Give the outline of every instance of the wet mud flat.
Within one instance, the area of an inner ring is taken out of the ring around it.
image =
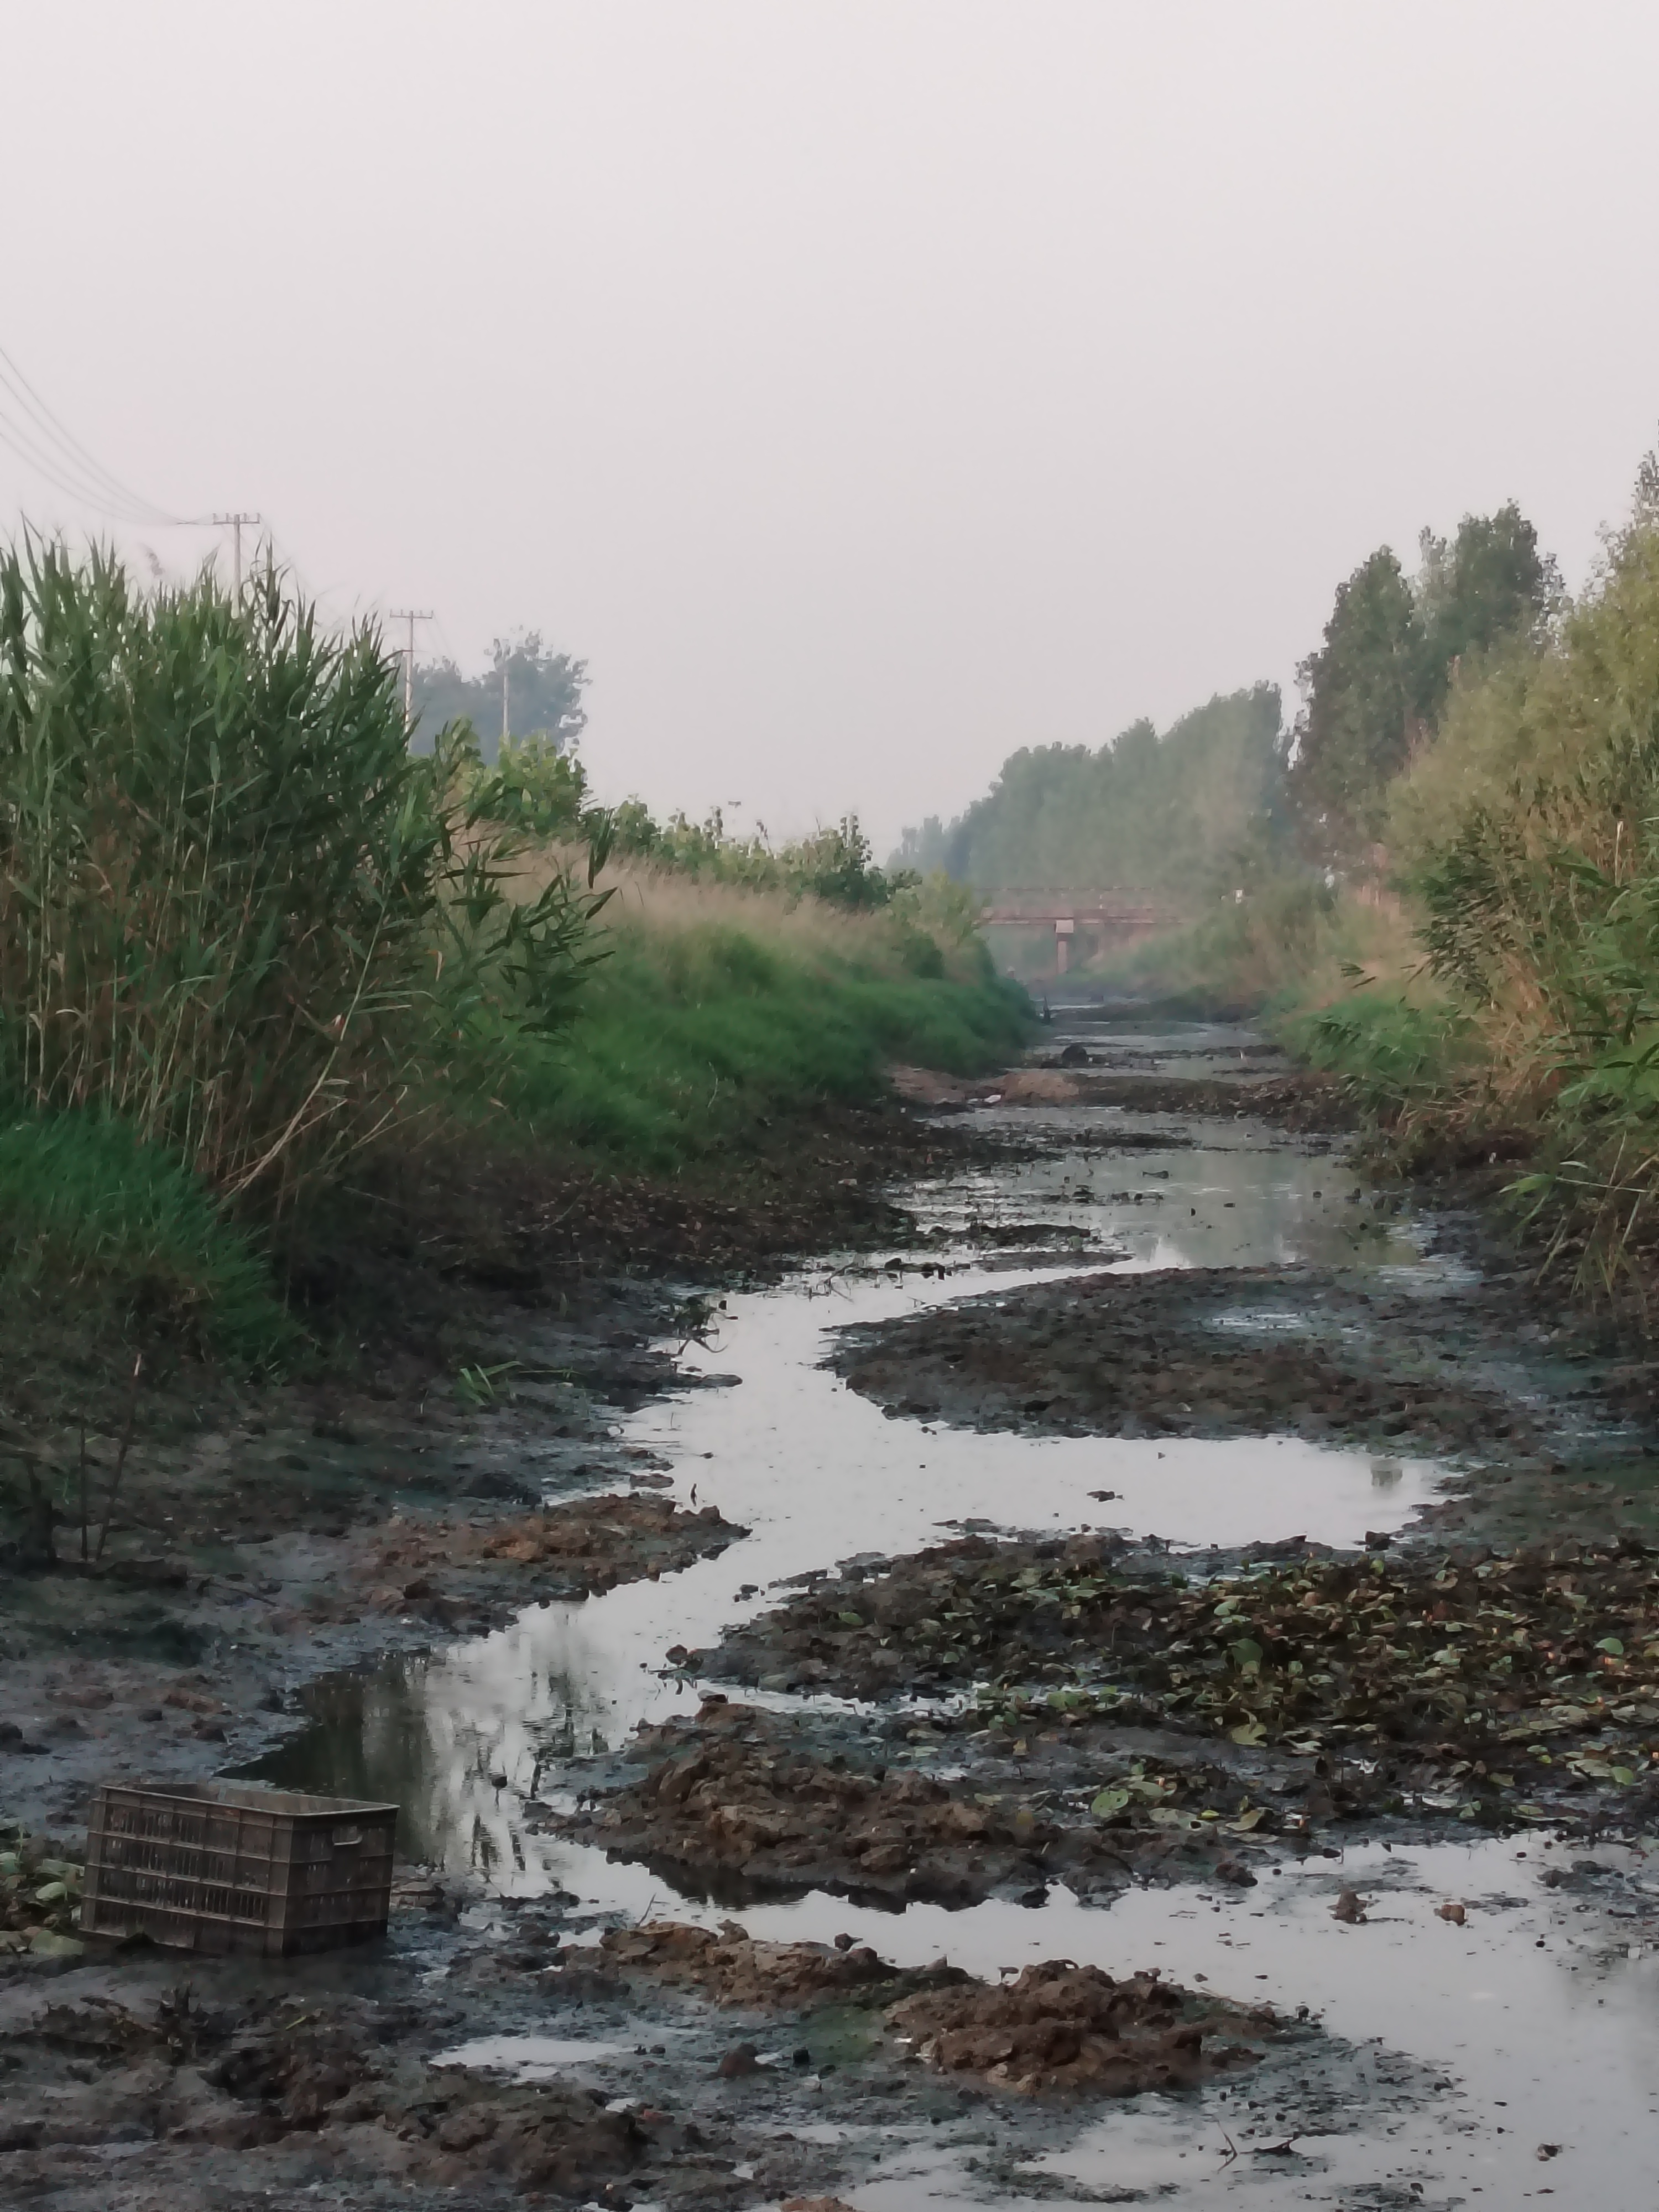
[[[679,1379],[563,1440],[571,1462],[636,1477],[635,1571],[608,1583],[614,1538],[544,1546],[522,1496],[354,1529],[342,1653],[387,1656],[304,1691],[305,1711],[187,1754],[226,1765],[290,1731],[259,1764],[275,1780],[400,1798],[413,1859],[384,1949],[277,1968],[191,1966],[197,2002],[228,2017],[214,2051],[158,2055],[176,1960],[31,1955],[0,1982],[0,2026],[23,2130],[1,2172],[44,2203],[492,2202],[763,2206],[836,2197],[863,2211],[1020,2202],[1451,2206],[1553,2194],[1616,2208],[1650,2202],[1655,2142],[1645,2066],[1659,1890],[1645,1771],[1658,1740],[1642,1374],[1538,1304],[1457,1219],[1371,1193],[1248,1033],[1115,1031],[1097,1022],[999,1088],[945,1103],[980,1146],[945,1178],[894,1194],[909,1223],[893,1246],[729,1299],[676,1353]],[[106,2002],[139,2019],[102,2053],[30,2029],[48,2005],[98,2016]],[[509,1401],[470,1429],[497,1433],[492,1479],[546,1447]],[[1572,1498],[1582,1525],[1526,1526]]]
[[[1357,1832],[1420,1842],[1458,1821],[1506,1832],[1540,1826],[1559,1837],[1639,1836],[1659,1825],[1659,1554],[1633,1540],[1600,1551],[1573,1546],[1354,1559],[1295,1543],[1264,1547],[1269,1558],[1139,1552],[1093,1536],[1060,1541],[975,1537],[824,1577],[697,1660],[705,1675],[867,1701],[928,1698],[927,1729],[952,1741],[975,1805],[1021,1808],[1034,1875],[1088,1890],[1087,1857],[1159,1828],[1158,1870],[1249,1882],[1258,1859]],[[709,1752],[682,1743],[651,1790],[660,1854],[670,1808],[698,1803],[684,1778],[718,1768]],[[1148,1872],[1120,1856],[1121,1881]],[[1219,1870],[1214,1851],[1237,1838]]]
[[[1537,1445],[1540,1419],[1532,1407],[1507,1401],[1497,1387],[1459,1374],[1443,1328],[1425,1329],[1422,1304],[1322,1269],[1176,1269],[1036,1282],[839,1334],[831,1363],[854,1389],[903,1417],[971,1426],[1125,1437],[1273,1432],[1425,1449]]]
[[[860,1939],[769,1942],[729,1920],[715,1929],[659,1919],[569,1939],[571,1899],[555,1895],[489,1917],[430,1881],[404,1887],[388,1941],[374,1954],[253,1966],[139,1956],[0,1987],[0,2064],[7,2085],[0,2139],[9,2203],[172,2208],[185,2212],[260,2203],[739,2206],[855,2190],[897,2140],[927,2159],[947,2155],[1031,2194],[1030,2165],[1074,2136],[1079,2118],[1109,2105],[1213,2094],[1239,2131],[1330,2124],[1379,2093],[1364,2056],[1273,2009],[1179,1987],[1157,1970],[1122,1976],[1057,1960],[984,1981],[939,1961],[900,1968]],[[1402,2069],[1381,2093],[1389,2104],[1431,2087]]]

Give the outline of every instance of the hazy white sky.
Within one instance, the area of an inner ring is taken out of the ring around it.
[[[1217,690],[1291,672],[1318,636],[1336,580],[1373,546],[1516,496],[1577,583],[1659,418],[1657,9],[1613,0],[1178,4],[1176,0],[436,0],[0,2],[0,111],[9,204],[0,343],[99,459],[172,513],[256,507],[332,611],[434,607],[424,645],[476,662],[497,629],[533,624],[592,664],[588,761],[602,792],[691,809],[736,799],[780,832],[858,806],[884,846],[904,820],[960,808],[1020,742],[1097,742],[1142,712],[1164,720]],[[0,447],[0,513],[84,531],[100,521]],[[117,533],[185,569],[212,532]]]

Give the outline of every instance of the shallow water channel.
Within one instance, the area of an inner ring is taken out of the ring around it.
[[[1301,1262],[1380,1273],[1403,1293],[1455,1300],[1467,1272],[1437,1252],[1431,1220],[1378,1212],[1336,1149],[1273,1133],[1247,1114],[1255,1041],[1237,1030],[1116,1036],[1088,1030],[1090,1049],[1150,1074],[1237,1073],[1241,1113],[1203,1121],[1086,1105],[983,1109],[979,1120],[1020,1139],[1022,1157],[908,1194],[923,1233],[914,1253],[805,1268],[778,1288],[728,1297],[684,1366],[723,1379],[645,1407],[622,1431],[669,1462],[673,1493],[750,1528],[748,1539],[679,1574],[580,1603],[538,1606],[502,1632],[319,1687],[311,1724],[260,1769],[286,1784],[395,1798],[406,1808],[405,1847],[416,1856],[485,1875],[499,1893],[573,1891],[596,1926],[619,1912],[719,1922],[727,1909],[675,1893],[659,1876],[527,1828],[524,1802],[568,1803],[588,1753],[618,1744],[639,1722],[696,1708],[698,1688],[664,1666],[668,1650],[712,1644],[726,1626],[778,1602],[777,1583],[860,1553],[915,1550],[968,1521],[1029,1529],[1109,1526],[1186,1547],[1303,1535],[1343,1546],[1404,1527],[1437,1485],[1435,1464],[1273,1437],[1224,1441],[1047,1437],[940,1430],[886,1416],[822,1366],[826,1330],[1084,1267],[1245,1267]],[[1110,1905],[1083,1906],[1060,1887],[1036,1910],[995,1900],[954,1911],[925,1904],[882,1917],[821,1893],[744,1911],[751,1935],[825,1939],[850,1926],[900,1966],[946,1958],[980,1974],[1060,1955],[1121,1972],[1147,1965],[1248,2001],[1313,2008],[1333,2033],[1368,2047],[1379,2083],[1410,2077],[1420,2091],[1273,2159],[1240,2143],[1223,2093],[1108,2106],[1031,2168],[1032,2188],[1049,2203],[1103,2202],[1102,2189],[1146,2191],[1174,2204],[1240,2192],[1259,2204],[1515,2204],[1540,2194],[1619,2212],[1659,2198],[1659,1968],[1599,1912],[1539,1885],[1552,1850],[1526,1835],[1393,1851],[1367,1844],[1224,1898],[1188,1885],[1128,1892]],[[985,2186],[920,2130],[894,2126],[878,2177],[851,2193],[864,2209],[988,2203]],[[468,2055],[556,2075],[582,2063],[583,2045]],[[1345,1885],[1374,1894],[1365,1925],[1340,1925],[1328,1908]],[[1012,1241],[1003,1263],[985,1261],[986,1230]],[[1448,1897],[1468,1905],[1462,1928],[1436,1917]]]

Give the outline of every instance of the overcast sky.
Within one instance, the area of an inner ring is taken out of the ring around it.
[[[431,606],[422,647],[477,664],[496,631],[526,624],[591,662],[589,764],[601,792],[691,810],[734,799],[781,833],[856,806],[884,847],[904,821],[960,809],[1019,743],[1098,742],[1142,713],[1164,721],[1213,691],[1291,672],[1317,637],[1336,581],[1370,549],[1516,496],[1577,585],[1659,418],[1653,86],[1659,81],[1659,9],[1635,4],[975,0],[336,0],[0,3],[0,103],[8,214],[0,343],[97,459],[171,514],[252,507],[336,614]],[[80,531],[109,526],[0,447],[0,510]],[[212,532],[118,532],[187,570]]]

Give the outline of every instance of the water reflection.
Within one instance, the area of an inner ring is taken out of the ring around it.
[[[1103,1524],[1181,1545],[1232,1545],[1298,1534],[1340,1545],[1401,1528],[1437,1485],[1436,1465],[1326,1449],[1296,1438],[1103,1438],[935,1431],[885,1415],[822,1367],[826,1329],[1077,1272],[1078,1262],[1034,1268],[960,1267],[943,1279],[821,1267],[772,1290],[725,1300],[715,1340],[687,1353],[688,1367],[742,1379],[654,1403],[628,1421],[625,1437],[673,1465],[675,1492],[750,1528],[746,1540],[662,1582],[628,1584],[594,1601],[538,1606],[499,1632],[317,1689],[313,1726],[258,1768],[275,1782],[394,1799],[404,1807],[404,1847],[416,1856],[525,1890],[562,1878],[524,1825],[522,1805],[570,1786],[583,1756],[696,1703],[696,1686],[664,1667],[667,1650],[710,1647],[727,1626],[777,1602],[775,1585],[859,1552],[915,1550],[968,1520],[1028,1528]],[[1178,1150],[1114,1150],[1124,1132],[1185,1133],[1167,1122],[1091,1108],[1058,1110],[1086,1141],[921,1188],[910,1195],[931,1236],[921,1257],[968,1219],[1076,1225],[1121,1268],[1357,1261],[1432,1278],[1424,1225],[1410,1218],[1356,1226],[1352,1175],[1335,1157],[1282,1146],[1243,1121],[1201,1124],[1204,1142]]]

